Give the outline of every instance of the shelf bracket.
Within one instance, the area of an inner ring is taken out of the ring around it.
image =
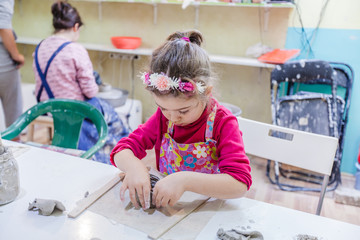
[[[266,32],[268,31],[268,27],[270,12],[271,8],[267,6],[265,6],[264,9],[264,22],[263,27],[264,25],[263,29],[264,27],[263,31]]]
[[[99,21],[103,20],[102,19],[102,0],[99,0],[98,5],[98,13]]]
[[[19,13],[20,11],[20,16],[23,16],[23,11],[22,0],[18,0],[19,6],[18,4]]]
[[[153,24],[156,25],[157,23],[158,8],[158,7],[157,3],[154,3],[153,6]]]
[[[194,3],[195,11],[195,24],[194,28],[197,29],[199,28],[199,3],[197,2]]]

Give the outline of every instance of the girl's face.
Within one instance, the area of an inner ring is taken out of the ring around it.
[[[184,126],[192,123],[196,121],[202,114],[206,106],[206,103],[197,98],[187,98],[168,96],[157,96],[154,94],[152,94],[154,98],[156,103],[159,107],[166,118],[178,126]]]

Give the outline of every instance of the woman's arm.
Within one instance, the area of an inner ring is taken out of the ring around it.
[[[18,49],[17,48],[16,43],[12,29],[0,29],[0,34],[3,44],[7,50],[10,54],[11,58],[18,64],[17,67],[18,68],[19,68],[24,65],[25,59],[23,55],[19,53]]]
[[[244,196],[247,190],[247,185],[235,179],[231,176],[227,174],[210,174],[186,171],[174,173],[164,178],[157,182],[153,191],[153,200],[157,207],[169,205],[172,206],[177,202],[185,191],[189,191],[215,198],[224,199],[238,198]]]
[[[76,74],[76,78],[78,82],[82,92],[82,94],[89,98],[95,97],[98,92],[99,89],[97,84],[96,83],[95,78],[93,74],[93,66],[87,51],[84,47],[77,43],[71,43],[74,45],[71,47],[78,48],[72,52],[77,52],[76,60],[75,58],[77,71]]]

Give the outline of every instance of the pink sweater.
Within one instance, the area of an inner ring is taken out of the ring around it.
[[[217,141],[216,145],[220,172],[225,173],[246,184],[249,190],[252,183],[252,177],[251,179],[249,160],[245,153],[243,142],[236,117],[227,109],[214,101],[218,106],[214,123],[213,135],[213,139]],[[141,159],[146,156],[146,150],[155,148],[157,168],[159,168],[159,156],[161,143],[163,134],[167,132],[168,121],[162,113],[160,109],[156,109],[158,110],[151,116],[147,122],[141,125],[127,137],[121,139],[117,144],[110,155],[110,160],[114,166],[114,155],[118,152],[124,149],[131,149],[135,156]],[[198,120],[193,123],[186,126],[174,126],[174,133],[172,137],[177,143],[186,143],[205,142],[206,121],[209,113],[205,110]]]
[[[72,42],[61,50],[53,60],[49,68],[46,79],[53,93],[55,98],[61,98],[81,100],[85,100],[85,97],[90,98],[94,97],[98,93],[98,88],[93,75],[93,67],[87,51],[83,46],[75,42]],[[38,51],[38,57],[40,68],[44,72],[48,60],[61,44],[67,41],[66,39],[56,36],[52,36],[42,41]],[[41,84],[41,80],[38,74],[34,59],[33,64],[33,68],[35,75],[36,82],[35,95],[37,95]],[[40,99],[42,101],[49,99],[44,87]]]

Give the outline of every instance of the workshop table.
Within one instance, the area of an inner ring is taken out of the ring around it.
[[[89,210],[85,210],[78,218],[68,218],[66,213],[75,207],[77,202],[83,198],[86,192],[93,192],[100,188],[114,178],[120,171],[113,166],[60,153],[9,141],[3,140],[4,145],[24,150],[15,154],[19,166],[21,190],[19,196],[11,203],[0,206],[0,239],[29,239],[44,240],[52,239],[83,240],[134,239],[139,240],[148,238],[147,234],[127,226],[115,222]],[[216,233],[220,227],[226,230],[234,228],[244,230],[261,232],[266,240],[295,239],[294,237],[306,234],[319,237],[319,239],[360,239],[360,226],[350,224],[258,201],[244,198],[224,201],[211,199],[176,225],[167,233],[163,235],[163,239],[217,239]],[[43,216],[34,211],[28,211],[28,206],[35,198],[54,199],[62,202],[67,210],[63,213],[59,212],[50,216]],[[191,232],[200,218],[202,222],[201,229],[196,232]],[[212,209],[211,205],[217,206]]]

